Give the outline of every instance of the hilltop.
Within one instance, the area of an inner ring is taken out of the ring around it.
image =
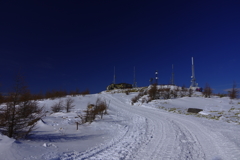
[[[187,91],[185,96],[166,99],[159,97],[155,99],[148,100],[148,93],[151,87],[140,87],[142,88],[123,89],[108,91],[104,91],[98,94],[94,94],[73,96],[67,96],[62,98],[38,100],[38,103],[45,106],[46,116],[38,121],[36,130],[25,140],[15,140],[0,134],[0,156],[6,159],[12,160],[17,159],[83,159],[195,159],[240,159],[240,138],[239,134],[240,130],[240,100],[227,97],[212,96],[211,98],[207,98],[203,97],[202,93],[194,91],[189,98]],[[76,122],[82,123],[78,115],[84,115],[89,104],[96,104],[98,99],[104,100],[108,104],[107,113],[101,118],[98,114],[91,124],[89,122],[79,125],[77,130]],[[64,110],[53,113],[52,106],[62,101],[65,102],[67,98],[72,98],[74,107],[68,113]],[[187,112],[187,108],[198,108],[204,110],[196,114]],[[131,101],[139,95],[139,97],[136,102]]]

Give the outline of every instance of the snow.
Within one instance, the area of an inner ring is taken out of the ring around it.
[[[226,97],[221,98],[217,97],[207,98],[202,97],[200,93],[196,92],[193,97],[187,97],[165,100],[155,100],[148,103],[144,103],[138,102],[131,106],[131,99],[139,93],[133,91],[128,95],[118,90],[113,92],[102,92],[99,94],[95,94],[73,97],[75,108],[69,113],[64,112],[51,113],[51,106],[60,99],[38,101],[40,105],[44,105],[48,113],[42,120],[38,121],[37,128],[29,138],[25,140],[15,140],[0,134],[0,159],[7,160],[23,159],[27,160],[38,159],[45,159],[50,160],[59,159],[63,160],[86,159],[102,159],[106,160],[111,159],[144,159],[161,160],[171,159],[182,160],[189,159],[193,160],[204,159],[211,160],[240,159],[240,116],[240,100],[231,100]],[[81,125],[76,130],[76,123],[80,120],[77,115],[84,112],[88,104],[95,104],[98,97],[110,102],[108,114],[103,116],[103,120],[99,117],[91,124],[88,123]],[[199,108],[204,110],[198,114],[191,114],[187,113],[187,108]],[[60,98],[64,101],[67,98]]]

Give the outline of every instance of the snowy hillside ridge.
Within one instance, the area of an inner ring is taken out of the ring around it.
[[[240,124],[240,99],[231,99],[228,97],[223,97],[221,98],[217,96],[213,96],[210,98],[204,98],[201,92],[195,91],[192,92],[191,97],[189,95],[187,87],[183,93],[177,93],[176,97],[170,95],[172,91],[176,91],[181,92],[182,87],[167,85],[162,86],[158,84],[157,89],[165,91],[161,94],[166,94],[166,88],[169,94],[169,98],[159,97],[153,100],[149,100],[149,93],[148,93],[152,86],[150,86],[143,91],[136,94],[136,96],[131,99],[133,101],[134,98],[138,98],[135,103],[131,102],[132,105],[153,107],[180,114],[193,115],[199,117],[210,119],[218,120]],[[196,108],[203,109],[203,111],[197,114],[187,112],[188,108]]]
[[[0,159],[9,160],[27,159],[25,160],[40,159],[50,160],[57,159],[63,160],[98,159],[114,160],[123,159],[131,159],[135,160],[142,159],[156,159],[160,160],[171,159],[229,159],[240,159],[240,138],[239,134],[240,130],[239,126],[234,123],[226,123],[227,119],[222,118],[230,118],[231,122],[234,122],[233,116],[239,112],[240,105],[237,99],[231,101],[228,97],[220,98],[216,97],[208,98],[203,98],[198,92],[194,92],[192,97],[185,96],[181,98],[163,99],[157,99],[147,103],[136,102],[133,106],[131,99],[148,88],[144,88],[134,89],[126,94],[126,90],[104,91],[98,94],[91,94],[83,96],[68,96],[52,100],[48,99],[38,101],[39,105],[44,105],[47,112],[46,116],[37,122],[37,128],[27,140],[20,140],[16,141],[0,134]],[[83,114],[89,104],[96,104],[97,99],[104,99],[109,104],[107,114],[102,117],[98,115],[92,123],[85,123],[77,127],[76,122],[80,122],[79,113]],[[73,99],[74,108],[67,112],[63,110],[53,113],[51,107],[60,101],[65,102],[69,97]],[[203,108],[203,113],[194,115],[186,115],[186,109],[190,107]],[[220,112],[225,114],[217,120],[212,120],[196,117],[198,115],[206,116],[220,114]],[[175,114],[178,112],[183,114]],[[158,108],[165,107],[162,109]]]

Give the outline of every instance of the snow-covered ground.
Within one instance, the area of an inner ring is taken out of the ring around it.
[[[138,102],[131,106],[131,99],[139,93],[131,93],[127,95],[123,93],[102,92],[102,93],[83,96],[79,96],[73,97],[75,108],[69,113],[61,112],[52,114],[50,107],[60,99],[39,101],[39,104],[44,105],[49,112],[43,120],[38,122],[37,129],[29,139],[25,140],[14,140],[0,134],[0,159],[5,160],[26,159],[24,160],[43,159],[52,160],[95,159],[112,160],[110,159],[162,160],[172,159],[177,160],[240,160],[240,100],[231,100],[227,97],[219,98],[220,97],[204,98],[197,93],[192,97],[188,97],[166,100],[155,100],[148,103],[142,103]],[[76,115],[86,109],[88,104],[95,103],[97,98],[101,98],[110,103],[107,115],[104,115],[103,119],[98,118],[94,123],[81,125],[76,130],[76,122],[81,120]],[[191,114],[187,113],[187,108],[199,108],[204,110],[199,114]]]

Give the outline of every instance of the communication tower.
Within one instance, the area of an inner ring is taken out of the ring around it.
[[[194,61],[192,56],[192,70],[191,83],[190,88],[194,87],[198,87],[198,83],[196,83],[196,81],[194,69]]]

